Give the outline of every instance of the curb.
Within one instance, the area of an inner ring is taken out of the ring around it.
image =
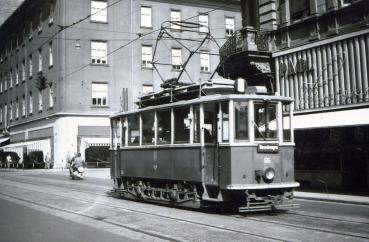
[[[369,200],[368,202],[362,201],[353,201],[341,199],[327,198],[308,197],[301,196],[295,195],[294,195],[294,197],[295,199],[306,200],[318,201],[331,202],[339,203],[348,204],[360,205],[369,206]]]

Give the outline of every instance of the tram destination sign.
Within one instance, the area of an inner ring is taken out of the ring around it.
[[[257,148],[257,152],[260,153],[278,153],[279,151],[279,146],[276,144],[259,144]]]

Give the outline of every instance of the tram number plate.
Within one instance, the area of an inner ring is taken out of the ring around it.
[[[257,148],[257,152],[260,153],[278,153],[279,151],[279,146],[277,145],[263,144],[259,144]]]

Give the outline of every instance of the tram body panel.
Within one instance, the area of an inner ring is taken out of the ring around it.
[[[120,160],[123,177],[147,178],[152,179],[178,180],[200,182],[201,180],[201,166],[200,147],[175,147],[177,148],[145,149],[126,149],[120,150]]]
[[[294,182],[293,157],[293,147],[283,146],[279,148],[279,153],[259,153],[256,147],[249,146],[251,147],[233,147],[221,148],[221,158],[220,189],[226,189],[230,185],[255,184],[267,184],[261,177],[258,180],[256,176],[256,170],[261,172],[270,167],[275,170],[275,177],[271,183],[290,182]]]

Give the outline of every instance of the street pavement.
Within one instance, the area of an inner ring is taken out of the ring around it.
[[[87,169],[86,178],[80,181],[74,181],[69,178],[67,170],[0,170],[0,241],[119,241],[127,241],[131,240],[142,241],[369,241],[369,206],[365,205],[347,203],[301,199],[296,199],[302,208],[278,213],[231,214],[218,211],[189,210],[119,199],[110,197],[107,192],[112,188],[112,182],[109,177],[109,169]]]

